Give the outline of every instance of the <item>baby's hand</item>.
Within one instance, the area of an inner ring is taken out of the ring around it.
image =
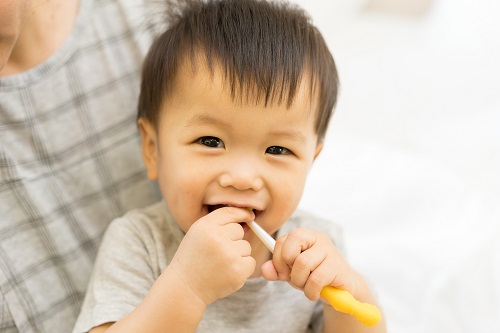
[[[346,290],[352,292],[356,279],[354,272],[340,254],[330,239],[322,233],[311,230],[299,228],[277,239],[272,261],[266,262],[262,267],[262,272],[264,277],[269,280],[278,280],[287,281],[296,288],[304,291],[305,295],[311,300],[315,301],[320,298],[320,292],[323,287],[327,285]]]
[[[251,245],[243,239],[244,233],[242,226],[237,223],[249,221],[255,218],[254,213],[245,208],[225,207],[216,210],[201,218],[192,225],[186,234],[168,268],[174,269],[179,276],[200,299],[207,305],[218,299],[229,295],[241,288],[245,282],[254,272],[256,263],[251,254]]]

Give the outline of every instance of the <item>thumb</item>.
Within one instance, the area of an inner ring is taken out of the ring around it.
[[[275,281],[279,280],[278,272],[276,270],[273,264],[272,260],[268,260],[268,261],[264,263],[261,267],[261,271],[264,278],[271,281]]]

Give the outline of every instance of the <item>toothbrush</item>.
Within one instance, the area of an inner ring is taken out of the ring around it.
[[[375,326],[381,321],[381,313],[377,307],[371,304],[361,302],[357,300],[347,291],[329,286],[324,286],[320,293],[321,297],[328,301],[331,306],[338,311],[344,313],[354,316],[359,322],[367,326]],[[272,253],[273,253],[276,241],[259,225],[255,221],[247,222],[247,224],[250,228],[258,237],[270,251]]]

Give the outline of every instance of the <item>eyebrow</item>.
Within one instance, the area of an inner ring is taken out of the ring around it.
[[[307,142],[306,141],[306,136],[299,131],[288,129],[286,130],[281,130],[273,131],[272,130],[271,135],[279,137],[284,137],[303,143]]]
[[[188,120],[185,126],[186,128],[195,126],[200,125],[218,125],[224,127],[229,127],[229,124],[221,120],[211,116],[207,114],[197,114],[192,117],[192,118]]]

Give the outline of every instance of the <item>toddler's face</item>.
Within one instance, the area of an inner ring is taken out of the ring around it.
[[[277,231],[296,209],[302,194],[307,174],[315,158],[321,149],[314,128],[315,115],[311,105],[308,85],[303,85],[290,108],[286,109],[286,103],[266,107],[262,104],[233,101],[220,73],[216,70],[213,79],[205,67],[198,64],[196,72],[184,69],[177,74],[178,79],[163,107],[157,133],[149,126],[142,126],[149,129],[150,144],[143,146],[149,177],[158,180],[165,200],[178,225],[186,232],[195,221],[223,205],[254,208],[256,215],[256,222],[271,234]],[[253,233],[246,228],[244,237],[253,246],[259,241]]]

